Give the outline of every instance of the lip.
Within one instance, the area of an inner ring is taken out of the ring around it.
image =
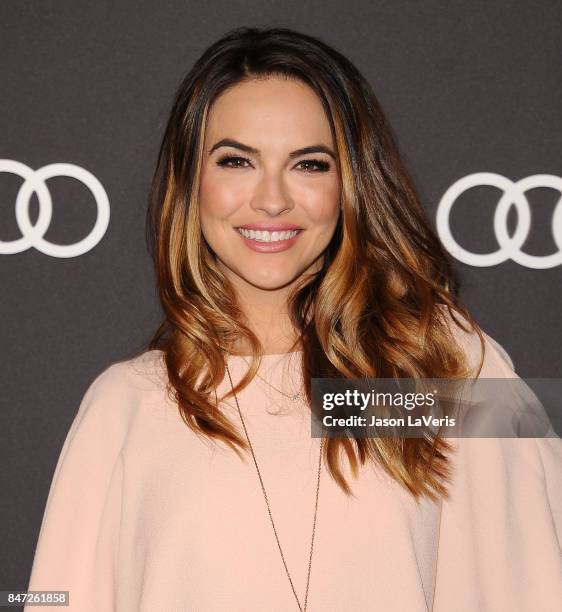
[[[278,231],[301,230],[304,229],[294,224],[288,223],[277,223],[262,221],[239,226],[235,229],[242,229],[262,231],[271,231],[269,232]]]
[[[265,253],[275,253],[287,250],[292,247],[304,230],[300,228],[292,228],[295,229],[300,229],[294,237],[284,240],[273,242],[261,242],[245,237],[239,232],[237,228],[233,229],[239,237],[243,240],[247,247],[256,252]],[[244,226],[240,226],[244,229],[251,229]]]

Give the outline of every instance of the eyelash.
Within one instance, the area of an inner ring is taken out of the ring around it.
[[[302,161],[298,163],[300,164],[304,163],[309,164],[314,164],[319,169],[310,171],[309,169],[304,171],[313,173],[318,172],[327,172],[330,168],[330,164],[324,160],[314,159],[307,159]],[[227,165],[230,161],[241,160],[246,162],[250,161],[246,158],[238,156],[227,155],[219,159],[216,164],[223,167],[238,168],[244,167],[239,165],[231,166]]]

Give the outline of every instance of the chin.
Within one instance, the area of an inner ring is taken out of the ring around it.
[[[264,290],[272,290],[279,289],[289,284],[295,280],[295,275],[289,275],[285,273],[281,274],[271,274],[271,270],[267,270],[263,276],[255,273],[251,274],[243,275],[243,278],[250,284]]]

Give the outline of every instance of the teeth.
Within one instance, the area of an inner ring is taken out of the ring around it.
[[[298,230],[286,231],[281,232],[275,231],[274,232],[249,230],[238,228],[239,233],[248,238],[261,242],[275,242],[292,238],[298,233]]]

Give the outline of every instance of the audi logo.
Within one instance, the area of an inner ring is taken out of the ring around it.
[[[468,175],[455,182],[444,194],[438,206],[436,222],[438,234],[445,247],[457,260],[473,266],[482,267],[497,265],[511,259],[522,266],[534,269],[548,269],[562,264],[562,177],[546,174],[532,175],[515,182],[500,174],[482,172]],[[466,191],[477,186],[494,186],[503,192],[495,210],[493,226],[499,247],[496,251],[485,254],[472,253],[461,246],[452,235],[449,222],[451,210],[458,197]],[[545,256],[537,256],[526,253],[521,250],[529,233],[531,222],[530,206],[525,194],[529,190],[538,187],[550,188],[559,192],[561,197],[556,204],[552,219],[552,233],[558,252]],[[517,212],[517,226],[513,236],[509,237],[507,225],[508,214],[513,205]]]
[[[510,259],[526,267],[534,269],[548,269],[562,264],[562,177],[545,174],[533,175],[515,182],[500,174],[482,172],[468,175],[460,179],[448,188],[438,206],[436,222],[438,234],[445,247],[458,261],[477,267],[485,267],[500,264]],[[13,254],[22,252],[32,247],[47,255],[60,258],[69,258],[81,255],[95,247],[103,237],[109,224],[110,212],[108,196],[99,180],[90,172],[74,164],[56,163],[34,170],[22,163],[12,160],[0,160],[0,174],[5,172],[18,175],[24,179],[17,196],[15,208],[16,220],[22,236],[12,241],[0,241],[0,254]],[[58,245],[43,239],[52,219],[52,199],[45,180],[56,176],[65,176],[81,181],[93,194],[97,208],[97,218],[93,228],[84,239],[69,245]],[[494,232],[500,248],[491,253],[483,254],[473,253],[462,247],[452,235],[449,220],[452,208],[459,196],[469,189],[478,186],[493,186],[504,192],[497,205],[494,216]],[[545,256],[537,256],[525,253],[521,249],[530,231],[531,219],[530,206],[525,194],[529,189],[544,187],[555,189],[561,194],[554,211],[552,221],[552,233],[558,252]],[[507,219],[511,206],[516,206],[518,225],[512,237],[508,236]],[[37,194],[39,209],[38,221],[33,225],[29,216],[29,206],[33,192]]]
[[[0,163],[0,173],[9,173],[17,175],[24,179],[17,196],[15,206],[16,221],[22,236],[12,241],[0,241],[0,254],[13,254],[22,252],[32,247],[49,256],[60,258],[69,258],[81,255],[94,248],[102,238],[108,227],[110,215],[109,201],[105,190],[100,182],[93,174],[81,167],[67,163],[54,163],[35,170],[22,163],[13,160],[3,159]],[[50,224],[52,215],[52,199],[45,180],[57,176],[71,177],[82,182],[94,196],[97,208],[97,219],[91,231],[84,239],[69,245],[54,244],[43,238]],[[39,212],[35,225],[30,221],[29,208],[33,192],[38,196]]]

